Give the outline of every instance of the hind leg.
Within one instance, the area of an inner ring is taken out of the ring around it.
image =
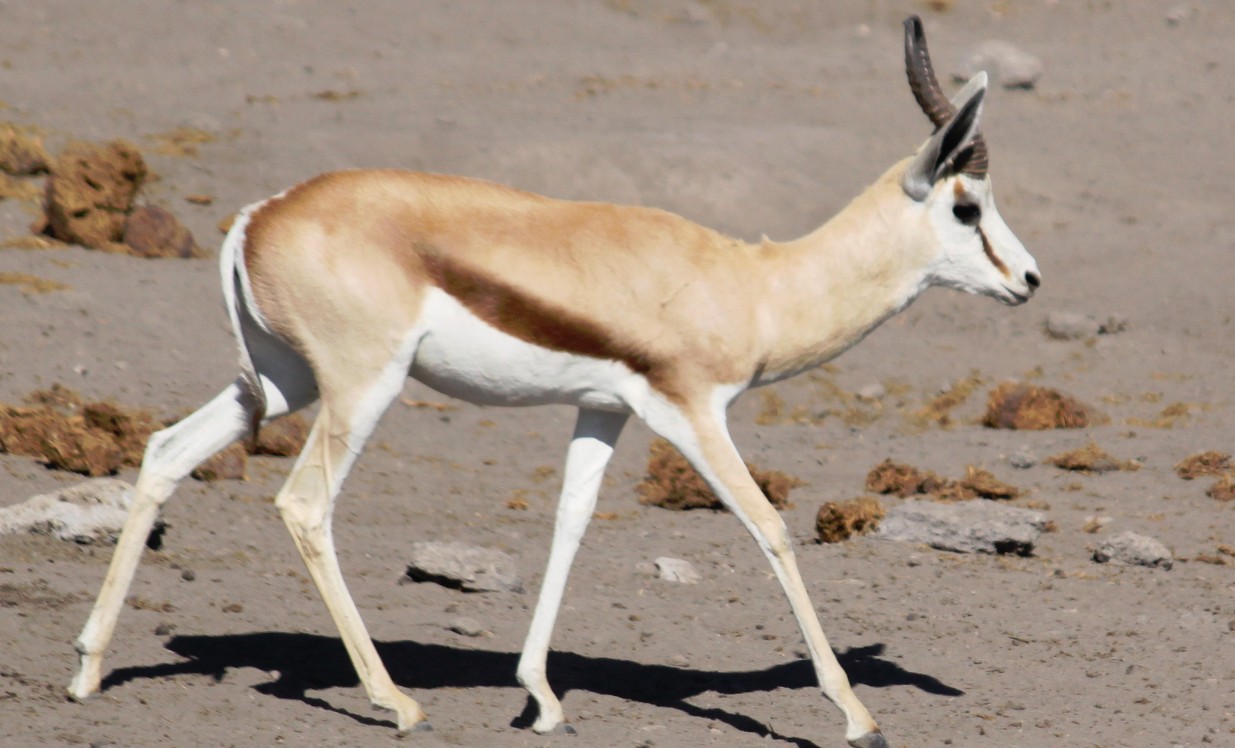
[[[153,435],[149,440],[129,511],[101,589],[87,622],[75,645],[80,657],[80,666],[68,689],[73,698],[83,700],[99,690],[101,679],[102,657],[112,635],[122,604],[132,580],[147,538],[161,506],[171,494],[178,482],[200,463],[244,434],[249,427],[251,410],[239,383],[234,383],[200,409],[176,424]]]
[[[385,409],[402,388],[411,360],[411,350],[399,353],[368,386],[361,389],[356,384],[365,368],[358,357],[352,358],[350,377],[331,377],[331,386],[323,388],[322,407],[305,447],[275,502],[307,569],[339,631],[351,661],[373,706],[395,712],[399,732],[430,729],[421,706],[396,687],[384,666],[345,583],[333,543],[332,514],[335,499],[346,476]]]

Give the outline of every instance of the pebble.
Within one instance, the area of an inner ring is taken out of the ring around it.
[[[1154,538],[1129,531],[1113,536],[1105,541],[1093,551],[1093,560],[1099,563],[1113,562],[1119,564],[1144,566],[1169,570],[1173,567],[1173,555],[1167,547]]]
[[[453,632],[468,637],[477,637],[483,634],[484,630],[480,623],[474,619],[469,617],[460,617],[455,619],[448,625],[448,629]]]
[[[701,576],[694,566],[685,560],[666,557],[660,557],[655,559],[654,563],[659,572],[659,578],[666,581],[685,584],[695,584],[700,581]]]

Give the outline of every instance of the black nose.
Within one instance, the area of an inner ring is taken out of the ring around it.
[[[1025,274],[1025,282],[1031,289],[1035,289],[1039,287],[1041,283],[1040,275],[1033,271],[1027,271]]]

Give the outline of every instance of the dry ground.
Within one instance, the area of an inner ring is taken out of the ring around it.
[[[53,151],[71,139],[130,138],[160,177],[144,194],[182,216],[204,248],[218,244],[217,223],[237,208],[325,169],[391,165],[483,176],[552,195],[660,205],[745,238],[790,238],[817,225],[929,132],[902,79],[900,18],[922,11],[939,68],[947,74],[965,49],[986,38],[1005,38],[1042,57],[1047,71],[1035,91],[994,91],[984,121],[1003,215],[1040,260],[1045,286],[1030,305],[1016,309],[936,290],[832,366],[744,399],[731,421],[748,460],[804,479],[786,513],[814,601],[857,690],[896,746],[1190,746],[1235,744],[1235,566],[1198,561],[1235,542],[1235,505],[1206,497],[1207,480],[1181,481],[1171,467],[1188,454],[1231,448],[1235,223],[1231,209],[1235,5],[1213,1],[708,2],[612,0],[142,2],[43,0],[0,7],[0,118],[40,128]],[[396,681],[424,703],[438,731],[403,740],[426,746],[840,745],[842,719],[817,693],[791,617],[758,552],[731,516],[639,506],[635,492],[650,437],[635,425],[620,447],[566,599],[549,672],[580,735],[547,739],[515,726],[526,702],[512,675],[533,595],[472,594],[398,582],[410,542],[448,538],[510,551],[535,590],[545,560],[558,467],[573,417],[567,410],[434,409],[395,405],[339,501],[336,536],[355,597]],[[85,706],[62,698],[75,662],[71,646],[104,573],[109,550],[25,537],[0,538],[0,741],[7,745],[375,746],[396,740],[391,723],[368,707],[322,606],[269,503],[288,462],[258,457],[248,482],[186,483],[165,509],[165,547],[146,556],[113,644],[104,694]],[[0,268],[68,286],[41,294],[31,285],[0,285],[0,401],[61,382],[85,394],[177,414],[198,406],[232,378],[235,358],[211,260],[146,260],[77,249],[0,249]],[[861,495],[866,471],[887,457],[955,477],[971,463],[1029,491],[1014,504],[1045,506],[1058,527],[1030,558],[967,557],[868,540],[820,546],[808,542],[819,504]],[[1060,388],[1104,411],[1109,423],[1076,431],[994,431],[978,425],[985,391],[1012,377]],[[1111,517],[1101,533],[1135,530],[1161,538],[1180,558],[1172,571],[1100,566],[1089,560],[1094,516]],[[1142,469],[1091,476],[1042,464],[1015,470],[1010,458],[1044,458],[1092,441]],[[0,455],[2,504],[78,480],[21,458]],[[1128,319],[1127,331],[1086,341],[1048,340],[1042,322],[1055,309]],[[691,560],[704,575],[699,585],[677,588],[641,575],[635,565],[665,554]],[[970,375],[982,382],[941,427],[913,415],[945,388]],[[24,238],[38,205],[15,199],[0,202],[0,241]],[[445,629],[457,615],[477,618],[488,633],[467,639]],[[873,382],[887,390],[877,405],[850,395]],[[436,394],[409,384],[407,398],[437,401]]]

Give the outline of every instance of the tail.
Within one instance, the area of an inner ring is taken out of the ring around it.
[[[220,253],[220,267],[223,293],[227,310],[239,348],[240,378],[244,406],[250,417],[247,448],[251,452],[255,450],[260,428],[268,409],[266,394],[259,375],[256,369],[245,330],[263,326],[255,308],[244,260],[244,247],[247,227],[251,213],[263,204],[258,203],[244,208],[236,217],[222,245]]]

